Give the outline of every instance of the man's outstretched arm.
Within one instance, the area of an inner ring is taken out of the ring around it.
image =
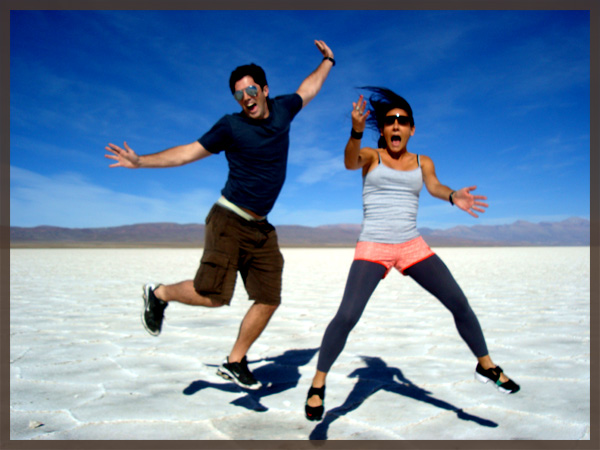
[[[145,155],[138,155],[124,141],[124,149],[114,144],[110,143],[104,148],[112,154],[106,154],[105,157],[117,161],[108,167],[143,168],[161,168],[181,166],[204,158],[213,154],[205,149],[197,140],[191,143],[174,147],[168,149],[157,153]]]
[[[320,90],[331,69],[333,66],[334,62],[332,61],[334,57],[332,50],[326,45],[324,41],[315,40],[315,44],[322,54],[324,58],[319,65],[301,84],[296,93],[299,94],[303,101],[303,107],[305,107],[317,94]]]

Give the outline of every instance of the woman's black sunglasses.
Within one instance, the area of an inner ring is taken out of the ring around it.
[[[411,123],[411,119],[410,117],[398,114],[393,115],[385,116],[384,120],[384,124],[387,125],[392,125],[397,121],[398,121],[399,125],[405,125],[403,126],[410,125]]]

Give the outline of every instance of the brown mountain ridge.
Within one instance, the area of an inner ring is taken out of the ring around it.
[[[123,226],[96,228],[68,228],[49,226],[25,227],[10,227],[10,244],[12,248],[29,247],[195,247],[202,247],[204,235],[204,224],[143,223]],[[574,217],[563,221],[535,223],[520,221],[505,225],[489,225],[459,226],[447,229],[418,228],[420,232],[431,246],[590,246],[590,220]],[[314,227],[294,225],[278,225],[277,230],[281,247],[313,247],[354,246],[359,235],[361,226],[357,224],[339,224]]]

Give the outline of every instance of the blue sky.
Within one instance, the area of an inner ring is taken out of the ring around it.
[[[287,182],[269,218],[273,224],[317,225],[362,222],[361,172],[344,170],[343,151],[351,127],[350,110],[359,93],[357,87],[367,85],[385,86],[406,97],[415,112],[416,130],[408,150],[432,157],[439,180],[455,189],[477,184],[477,193],[488,196],[490,207],[478,220],[422,191],[418,227],[440,228],[456,226],[508,224],[518,220],[557,221],[573,216],[590,218],[590,24],[588,11],[11,11],[10,151],[11,226],[105,227],[148,222],[201,223],[226,182],[227,166],[223,153],[180,168],[137,170],[110,168],[103,149],[109,141],[120,145],[125,141],[140,154],[152,153],[197,139],[223,115],[240,110],[228,90],[229,73],[238,65],[254,62],[265,68],[271,96],[293,92],[322,59],[313,41],[322,38],[333,50],[337,62],[319,95],[293,120]],[[363,145],[375,145],[377,136],[366,131]]]

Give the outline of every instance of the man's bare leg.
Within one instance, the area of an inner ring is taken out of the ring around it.
[[[241,323],[237,339],[229,356],[229,362],[240,362],[251,346],[262,333],[278,306],[279,305],[269,305],[255,302],[249,309]],[[162,285],[154,290],[154,295],[159,299],[167,302],[174,301],[194,306],[217,307],[222,306],[222,303],[215,302],[209,298],[198,294],[194,288],[192,279],[178,283],[169,285]]]
[[[192,279],[178,283],[169,285],[161,285],[154,290],[154,295],[159,299],[168,302],[175,301],[189,305],[197,306],[214,307],[222,306],[222,303],[216,302],[207,297],[198,294],[195,290]]]
[[[251,346],[258,338],[265,328],[278,306],[279,305],[268,305],[255,302],[250,308],[242,321],[237,339],[227,361],[232,362],[240,362]]]

